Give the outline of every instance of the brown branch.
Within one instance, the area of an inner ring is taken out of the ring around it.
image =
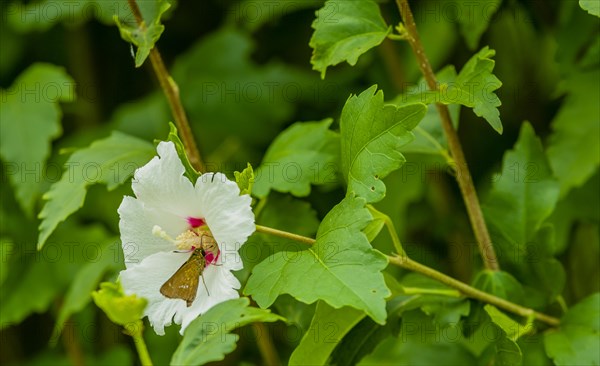
[[[257,322],[253,323],[253,327],[257,341],[257,344],[265,365],[272,366],[278,366],[282,365],[282,363],[271,339],[270,333],[264,323]]]
[[[407,257],[393,256],[388,256],[389,262],[402,268],[417,272],[436,280],[458,290],[462,293],[471,298],[493,305],[497,307],[519,315],[524,317],[528,317],[532,316],[536,319],[546,323],[552,326],[557,326],[561,323],[559,319],[547,315],[519,305],[477,289],[467,284],[446,275],[436,270],[414,261]]]
[[[389,262],[397,266],[419,273],[448,285],[448,286],[458,290],[467,297],[475,299],[495,306],[512,313],[526,317],[533,317],[552,326],[559,326],[560,320],[556,318],[519,305],[482,291],[475,288],[465,283],[455,279],[434,269],[414,261],[405,256],[395,256],[387,256]],[[312,245],[316,243],[315,239],[264,226],[256,225],[256,231],[268,234],[293,240]]]
[[[178,87],[166,68],[159,51],[156,45],[150,50],[150,59],[154,72],[167,99],[178,130],[185,148],[186,152],[191,164],[198,172],[205,172],[205,167],[188,121],[185,111],[181,102]],[[128,3],[139,27],[145,29],[145,24],[141,12],[135,0],[128,0]]]
[[[436,103],[436,105],[447,140],[449,149],[456,164],[456,177],[479,248],[480,253],[486,268],[496,271],[500,269],[496,254],[484,219],[476,192],[457,133],[452,124],[450,114],[447,106],[441,103]],[[407,39],[417,59],[418,65],[431,91],[438,91],[438,84],[434,73],[421,43],[413,16],[407,0],[396,0],[404,25],[408,34]]]

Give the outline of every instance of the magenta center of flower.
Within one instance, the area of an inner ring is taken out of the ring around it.
[[[205,253],[205,257],[206,263],[207,265],[212,264],[214,264],[217,260],[220,254],[220,251],[217,251],[217,254],[215,255],[211,252]]]
[[[195,228],[206,225],[206,223],[204,219],[202,218],[188,217],[187,220],[188,224],[193,228]]]

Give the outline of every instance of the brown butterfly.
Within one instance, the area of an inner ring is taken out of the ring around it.
[[[204,250],[201,248],[195,248],[188,260],[161,286],[160,291],[161,294],[168,298],[185,300],[188,308],[190,307],[196,297],[199,283],[199,277],[201,277],[208,294],[208,289],[202,275],[206,265],[206,261],[204,255]]]
[[[203,232],[201,239],[201,246],[204,252],[206,259],[210,261],[212,260],[216,260],[218,256],[219,252],[219,248],[217,243],[213,236],[209,233]]]

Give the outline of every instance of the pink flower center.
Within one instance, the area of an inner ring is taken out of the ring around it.
[[[188,217],[187,219],[188,223],[192,228],[196,228],[202,226],[207,224],[203,218]]]
[[[220,254],[220,252],[219,250],[216,256],[212,253],[211,252],[205,253],[206,266],[207,265],[208,267],[208,265],[216,263],[217,260]]]

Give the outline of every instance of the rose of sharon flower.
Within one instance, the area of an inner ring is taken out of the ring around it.
[[[160,158],[156,157],[135,172],[132,187],[136,197],[125,196],[118,210],[120,217],[119,224],[126,268],[119,276],[125,294],[135,294],[149,301],[144,313],[157,334],[163,335],[165,326],[171,325],[173,321],[182,325],[180,333],[196,318],[218,303],[239,297],[240,283],[230,271],[242,269],[243,265],[238,253],[239,248],[255,230],[254,217],[250,204],[250,195],[241,195],[236,183],[229,180],[221,173],[207,173],[200,176],[195,185],[184,175],[184,167],[179,158],[173,142],[160,142],[157,149]],[[199,279],[195,298],[188,302],[180,298],[169,298],[161,293],[161,288],[198,249],[203,249],[204,268]]]

